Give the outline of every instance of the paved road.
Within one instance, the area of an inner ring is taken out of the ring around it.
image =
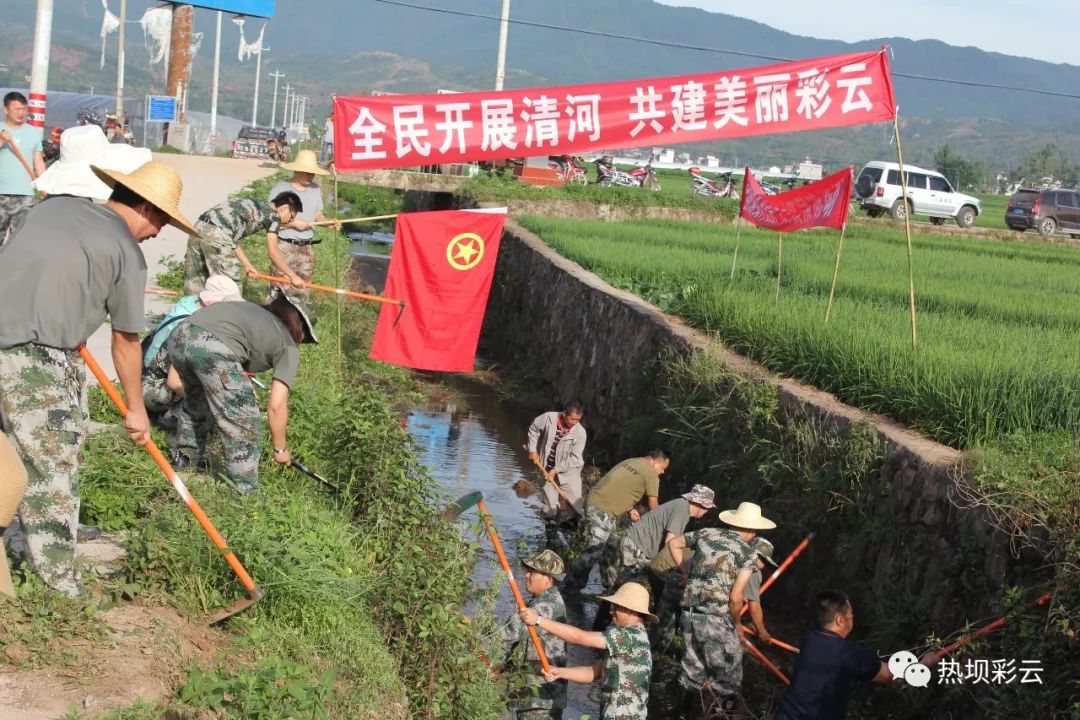
[[[155,154],[154,159],[172,167],[180,173],[184,186],[181,202],[181,211],[193,222],[199,214],[255,180],[274,173],[274,168],[260,167],[261,161],[169,154]],[[168,225],[158,237],[144,242],[141,246],[148,265],[148,285],[154,287],[157,274],[164,269],[162,261],[171,257],[182,261],[185,253],[187,235]],[[110,330],[106,323],[86,341],[88,347],[111,378],[116,378],[110,350]],[[147,295],[146,307],[148,315],[160,315],[168,310],[173,300]]]

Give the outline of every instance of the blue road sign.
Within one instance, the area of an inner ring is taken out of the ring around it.
[[[147,98],[147,106],[146,121],[151,122],[173,122],[177,120],[177,98],[170,96],[157,96],[149,95]]]
[[[268,18],[273,17],[275,10],[275,0],[196,0],[190,3],[196,7],[222,11],[250,16]]]

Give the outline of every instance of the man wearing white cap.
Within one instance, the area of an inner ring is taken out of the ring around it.
[[[19,512],[29,563],[53,590],[73,597],[82,591],[74,556],[80,503],[76,479],[80,450],[88,425],[85,368],[77,350],[108,316],[111,324],[112,358],[129,407],[123,423],[134,441],[146,442],[150,428],[141,391],[141,354],[139,334],[145,328],[144,301],[147,267],[138,243],[157,235],[167,223],[190,232],[195,232],[178,208],[183,183],[175,170],[153,161],[127,174],[92,168],[97,177],[113,189],[105,205],[75,196],[50,196],[29,211],[9,244],[0,252],[0,425],[20,455],[28,474],[28,488]]]
[[[672,548],[684,546],[694,550],[682,603],[682,627],[684,650],[679,679],[681,693],[678,708],[680,718],[692,718],[700,714],[702,687],[720,697],[724,711],[734,709],[734,697],[742,679],[742,642],[745,631],[738,619],[745,601],[744,593],[756,566],[757,554],[749,543],[763,530],[776,528],[775,523],[762,515],[760,505],[743,501],[736,510],[720,512],[719,518],[728,528],[707,528],[689,533],[671,543]]]
[[[111,194],[111,188],[95,175],[90,166],[121,173],[129,173],[153,159],[149,149],[109,143],[100,127],[93,124],[69,128],[60,135],[60,157],[34,183],[34,187],[45,196],[66,195],[91,199],[100,202],[106,202]]]
[[[152,421],[157,426],[170,430],[175,421],[169,412],[183,397],[183,386],[178,374],[168,361],[167,340],[180,321],[189,316],[199,309],[220,302],[239,301],[243,300],[240,289],[232,279],[222,275],[213,275],[207,280],[205,288],[196,295],[182,297],[144,340],[142,384],[145,404]]]

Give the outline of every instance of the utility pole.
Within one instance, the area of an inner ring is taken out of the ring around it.
[[[278,83],[280,78],[285,77],[285,74],[280,73],[276,68],[275,71],[269,75],[274,78],[274,89],[272,105],[272,115],[270,127],[275,127],[276,123],[276,111],[278,92]]]
[[[288,127],[289,123],[288,117],[291,85],[287,83],[284,89],[284,95],[283,120],[282,124],[284,127]]]
[[[507,44],[507,39],[509,22],[510,0],[503,0],[502,5],[498,45],[497,63],[495,83],[495,90],[499,91],[503,90],[505,77],[505,63]]]
[[[191,63],[191,39],[194,9],[192,5],[180,4],[174,6],[170,45],[170,56],[167,77],[167,94],[176,97],[189,87],[189,74]],[[181,102],[178,117],[178,122],[185,122]]]
[[[259,90],[261,70],[261,57],[264,52],[268,52],[271,48],[260,47],[257,56],[253,104],[252,119],[252,126],[258,126],[257,119],[257,115],[259,95]]]
[[[123,133],[123,120],[124,112],[123,108],[124,90],[125,44],[126,8],[127,0],[120,0],[120,7],[118,35],[117,78],[116,103],[116,121],[118,130]]]
[[[220,65],[223,11],[216,11],[216,29],[211,94],[210,149],[211,155],[217,150],[217,123]]]
[[[37,0],[34,41],[31,70],[31,77],[28,102],[28,124],[43,129],[45,122],[48,72],[53,14],[53,0]]]

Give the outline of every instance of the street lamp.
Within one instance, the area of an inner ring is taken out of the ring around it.
[[[258,126],[257,119],[257,115],[259,95],[259,89],[261,70],[261,57],[264,52],[268,52],[271,48],[265,48],[260,45],[259,50],[257,54],[256,71],[253,103],[252,120],[251,124],[256,127]]]

